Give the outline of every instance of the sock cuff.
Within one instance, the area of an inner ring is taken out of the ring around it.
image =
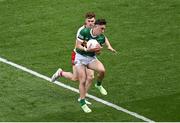
[[[86,105],[85,100],[86,99],[81,99],[80,101],[80,105],[83,106],[85,103]]]
[[[61,71],[59,74],[59,76],[63,76],[63,72],[65,71]]]
[[[97,81],[97,85],[100,86],[102,82],[101,81]]]

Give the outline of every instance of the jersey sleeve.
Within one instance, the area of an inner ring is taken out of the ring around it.
[[[85,28],[84,24],[83,26],[79,28],[76,34],[76,40],[81,30]]]
[[[85,39],[87,35],[88,31],[85,27],[84,29],[83,29],[78,33],[77,38],[78,41],[84,42]]]
[[[102,46],[104,44],[106,39],[104,35],[103,36],[103,41]]]

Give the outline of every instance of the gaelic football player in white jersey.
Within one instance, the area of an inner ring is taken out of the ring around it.
[[[77,75],[76,68],[74,64],[74,62],[76,54],[75,49],[74,49],[71,54],[71,58],[72,68],[73,72],[69,72],[65,71],[60,68],[56,71],[56,72],[52,77],[51,81],[53,82],[60,77],[64,77],[73,81],[77,81],[78,80]],[[95,14],[93,12],[89,12],[85,14],[85,21],[84,25],[79,28],[76,35],[76,39],[78,36],[80,31],[85,28],[92,28],[94,26],[95,20]],[[94,77],[94,71],[90,69],[86,68],[87,75],[86,86],[86,90],[88,90],[92,83],[92,81]],[[87,104],[92,104],[86,100],[85,100]],[[77,100],[80,101],[80,98]]]
[[[74,65],[74,61],[75,57],[76,54],[75,49],[74,49],[71,54],[71,58],[73,73],[64,71],[63,72],[61,68],[56,71],[58,72],[55,72],[59,74],[53,74],[55,75],[53,76],[52,77],[52,81],[54,81],[59,77],[64,77],[73,81],[77,81],[78,80],[77,77],[76,69]],[[77,35],[78,37],[80,31],[85,28],[92,28],[94,26],[95,20],[95,14],[92,12],[88,12],[87,14],[86,12],[85,19],[85,24],[79,28],[77,32],[76,37],[77,39]],[[93,76],[94,74],[92,70],[88,70],[90,71],[90,74],[87,74],[91,76],[87,78],[90,78],[92,80],[91,78],[93,78],[92,74]]]

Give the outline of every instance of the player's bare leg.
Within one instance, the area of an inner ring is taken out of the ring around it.
[[[86,68],[86,75],[87,73],[86,83],[85,88],[86,86],[86,93],[88,93],[88,91],[92,84],[94,77],[94,71],[90,69]]]
[[[66,78],[72,81],[77,81],[78,80],[77,76],[77,72],[74,65],[73,64],[72,70],[73,68],[73,74],[72,72],[62,71],[62,77]]]
[[[95,87],[99,90],[102,95],[107,95],[107,92],[102,85],[102,81],[105,75],[105,70],[104,65],[98,60],[96,60],[94,61],[88,65],[88,68],[92,69],[98,72],[97,79],[97,84],[96,82]]]
[[[86,81],[86,67],[83,65],[77,65],[76,68],[78,75],[79,85],[80,99],[80,103],[81,107],[85,113],[90,113],[91,111],[91,109],[87,106],[85,101],[86,91],[85,85]]]
[[[77,77],[77,73],[74,65],[73,68],[73,73],[71,72],[64,71],[60,68],[57,70],[55,74],[54,73],[51,79],[52,83],[53,82],[59,78],[59,77],[63,77],[68,79],[72,81],[77,81],[78,80]]]

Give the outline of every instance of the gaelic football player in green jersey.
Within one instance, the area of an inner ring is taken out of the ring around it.
[[[105,43],[105,37],[103,34],[105,30],[106,26],[106,22],[105,19],[98,19],[97,21],[96,19],[95,25],[92,29],[88,28],[85,28],[81,30],[77,38],[76,43],[76,51],[75,62],[76,70],[78,74],[79,83],[80,101],[81,108],[87,113],[91,112],[91,109],[87,106],[85,101],[86,91],[86,79],[87,75],[85,69],[88,68],[94,70],[98,72],[97,81],[98,81],[95,87],[98,88],[103,95],[107,95],[107,91],[103,88],[102,83],[105,73],[105,69],[103,64],[96,58],[96,52],[99,52],[101,48],[100,44],[101,45]],[[100,45],[97,45],[95,48],[89,49],[88,50],[84,44],[90,40],[93,39],[97,40]]]

